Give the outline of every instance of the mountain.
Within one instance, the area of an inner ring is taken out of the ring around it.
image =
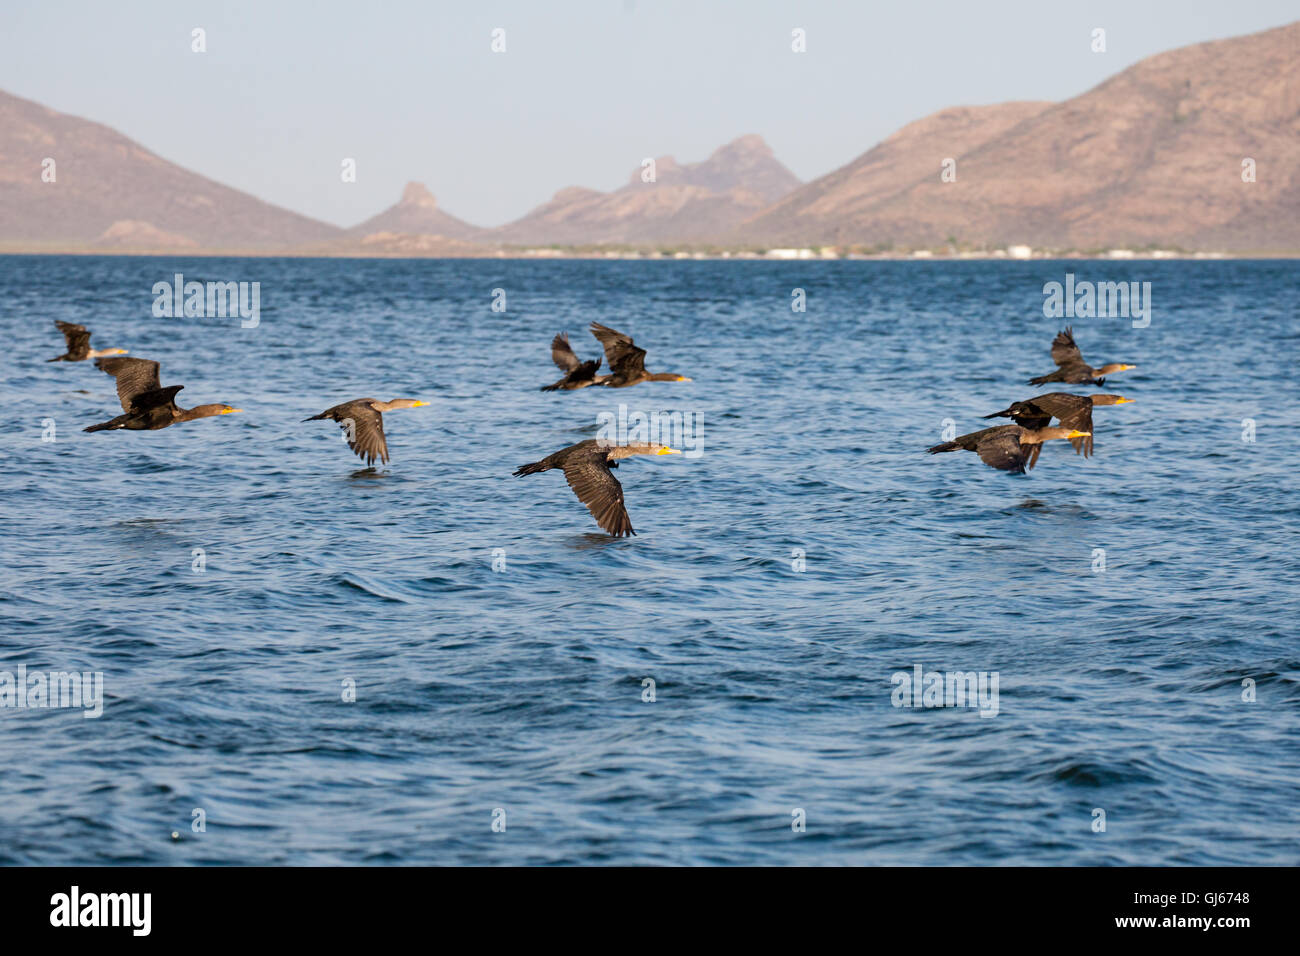
[[[0,244],[36,249],[81,246],[159,250],[205,248],[269,249],[326,240],[342,233],[337,227],[285,210],[181,168],[105,126],[48,109],[33,102],[0,92]],[[43,162],[53,158],[54,182],[42,181]]]
[[[708,241],[732,231],[739,223],[798,187],[801,181],[778,161],[760,135],[747,135],[721,147],[706,160],[692,164],[678,164],[670,155],[655,159],[655,182],[643,182],[641,167],[633,171],[626,186],[609,193],[578,187],[562,189],[547,203],[514,222],[491,231],[491,239],[514,244],[580,244]]]
[[[946,110],[904,128],[853,162],[805,186],[743,223],[732,235],[734,241],[786,244],[943,245],[950,236],[965,244],[989,248],[1015,244],[1062,249],[1162,246],[1226,250],[1300,250],[1300,27],[1298,23],[1256,34],[1186,47],[1147,58],[1078,97],[1056,104],[1020,103]],[[956,159],[956,182],[941,182],[941,162]],[[1242,161],[1255,160],[1257,182],[1242,182]]]
[[[406,185],[399,203],[347,231],[348,236],[360,238],[383,234],[418,236],[439,236],[450,239],[473,240],[485,231],[439,209],[434,195],[421,183],[411,182]]]

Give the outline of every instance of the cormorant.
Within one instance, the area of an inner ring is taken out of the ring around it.
[[[984,416],[984,418],[1009,417],[1018,425],[1033,431],[1048,426],[1053,418],[1057,418],[1060,426],[1085,432],[1087,437],[1069,439],[1075,451],[1089,457],[1093,452],[1092,421],[1092,410],[1094,406],[1107,406],[1133,402],[1133,399],[1111,394],[1100,394],[1084,396],[1055,392],[1018,402],[999,412]]]
[[[645,350],[635,346],[632,338],[593,321],[590,327],[591,332],[601,343],[604,349],[610,374],[600,383],[606,387],[615,388],[627,387],[648,381],[691,381],[691,379],[675,373],[649,373],[644,369]]]
[[[372,398],[363,398],[339,404],[303,421],[330,419],[340,423],[344,431],[348,446],[371,467],[377,457],[383,464],[390,460],[382,423],[382,413],[392,410],[425,406],[428,402],[412,399],[395,399],[384,403]]]
[[[54,324],[63,334],[66,340],[66,353],[47,360],[47,362],[64,361],[70,362],[108,356],[127,354],[127,350],[118,348],[98,350],[89,348],[89,341],[92,333],[81,325],[55,320]]]
[[[88,432],[117,429],[140,430],[157,430],[177,423],[243,411],[226,404],[206,404],[183,410],[174,401],[174,397],[185,386],[179,385],[161,388],[158,362],[139,358],[96,358],[95,366],[115,378],[118,396],[125,413],[106,422],[84,428]]]
[[[598,357],[584,362],[579,359],[572,349],[565,333],[558,333],[552,341],[551,353],[554,363],[566,374],[564,378],[550,385],[542,387],[541,391],[572,390],[602,384],[610,376],[596,376],[602,360]]]
[[[1061,427],[1047,427],[1033,430],[1013,424],[993,427],[959,437],[953,441],[945,442],[927,449],[932,454],[963,449],[977,452],[982,460],[991,467],[1022,474],[1036,462],[1042,442],[1053,439],[1072,439],[1087,436],[1087,432]]]
[[[1041,385],[1051,382],[1061,382],[1069,384],[1092,384],[1098,386],[1104,385],[1104,376],[1113,373],[1133,369],[1134,365],[1113,363],[1095,369],[1085,363],[1072,335],[1072,327],[1068,327],[1054,338],[1051,348],[1051,356],[1058,368],[1049,374],[1028,380],[1030,385]]]
[[[587,439],[557,452],[535,463],[523,465],[513,473],[516,477],[561,468],[568,483],[579,500],[586,505],[600,527],[609,534],[617,537],[635,534],[624,504],[623,488],[610,470],[618,467],[618,461],[634,455],[656,455],[679,454],[678,450],[662,445],[650,443],[630,443],[626,445],[614,445],[602,439]]]

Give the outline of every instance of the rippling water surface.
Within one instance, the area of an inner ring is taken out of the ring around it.
[[[207,864],[513,863],[1294,864],[1300,856],[1300,579],[1297,450],[1300,267],[1291,262],[680,262],[394,261],[0,257],[6,360],[0,445],[0,669],[102,671],[104,711],[0,708],[0,862]],[[1047,345],[1063,321],[1044,318],[1042,286],[1070,271],[1082,279],[1151,281],[1154,310],[1148,329],[1121,318],[1074,320],[1085,358],[1138,364],[1109,383],[1137,403],[1097,411],[1096,457],[1085,461],[1057,442],[1025,478],[994,472],[969,453],[926,456],[948,418],[964,433],[986,425],[978,417],[1038,391],[1023,382],[1051,369]],[[556,472],[516,480],[513,468],[588,436],[622,401],[630,410],[697,413],[702,455],[634,459],[619,470],[638,538],[603,536]],[[151,433],[80,431],[118,412],[111,380],[88,364],[44,363],[62,350],[54,318],[90,325],[94,344],[157,359],[185,405],[228,401],[246,412]],[[580,355],[596,355],[593,319],[635,335],[651,369],[681,372],[695,381],[550,395],[549,337],[566,329]],[[262,321],[153,318],[151,286],[179,271],[188,279],[261,282]],[[431,407],[386,414],[391,466],[363,473],[332,423],[300,420],[344,399],[422,397]],[[893,707],[891,675],[924,670],[998,672],[998,710]],[[806,289],[807,313],[791,311],[792,289]],[[505,289],[507,311],[492,312],[493,289]]]

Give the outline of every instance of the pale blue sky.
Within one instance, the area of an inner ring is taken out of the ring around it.
[[[567,185],[617,188],[645,156],[666,154],[694,162],[737,135],[759,132],[797,175],[810,180],[849,161],[906,123],[946,106],[1075,96],[1145,56],[1186,44],[1258,31],[1300,18],[1297,0],[1157,0],[1075,3],[1016,0],[920,2],[657,0],[570,0],[566,2],[372,2],[244,0],[4,0],[0,13],[0,89],[115,127],[171,161],[275,203],[341,225],[355,224],[395,201],[408,179],[425,182],[447,210],[481,225],[496,225],[521,215]],[[347,156],[358,161],[358,182],[340,183],[340,161]],[[1097,55],[1088,48],[1093,27],[1106,28],[1108,51]],[[207,30],[208,53],[190,53],[190,30]],[[808,52],[791,53],[791,29],[807,30]],[[494,27],[506,29],[507,53],[489,51]]]

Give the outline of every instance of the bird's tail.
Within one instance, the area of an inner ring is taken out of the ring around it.
[[[538,462],[522,465],[512,474],[517,477],[542,472],[550,469],[552,466],[544,460]]]
[[[302,420],[304,422],[323,419],[327,417],[324,413],[320,413],[322,414],[315,415]]]
[[[1050,374],[1030,379],[1028,382],[1029,385],[1041,386],[1050,382],[1061,380],[1057,377],[1057,373],[1049,373]]]
[[[88,432],[94,432],[102,430],[113,430],[123,428],[125,416],[121,416],[106,422],[97,424],[84,428],[83,431]]]
[[[558,382],[550,385],[544,386],[539,389],[544,392],[549,392],[559,390],[562,383]]]
[[[931,454],[954,451],[961,447],[955,442],[945,442],[929,448],[928,451]]]
[[[46,360],[46,362],[51,362],[64,361],[66,360],[65,356],[57,356],[53,358]]]

